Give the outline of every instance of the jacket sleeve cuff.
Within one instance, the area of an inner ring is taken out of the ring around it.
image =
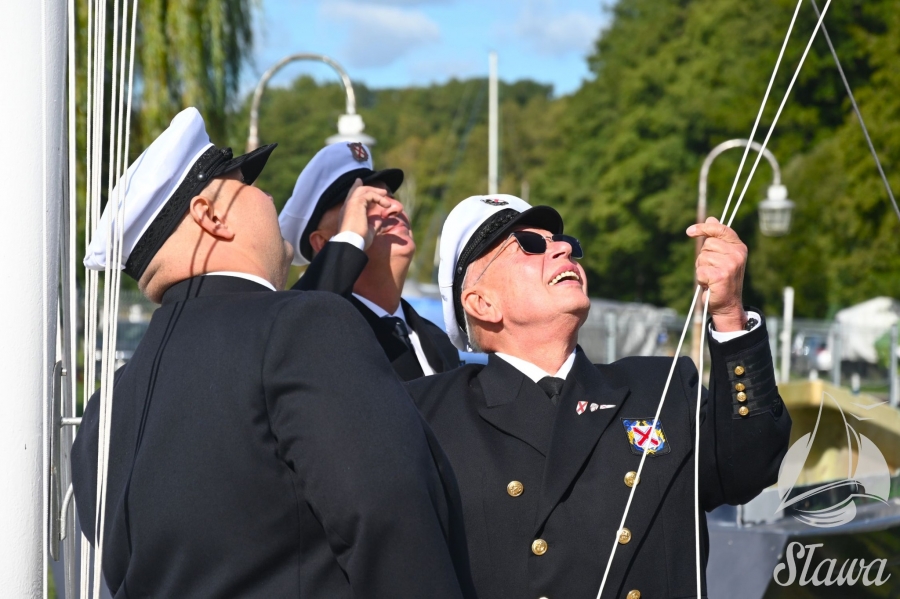
[[[765,323],[758,310],[747,308],[748,312],[756,312],[760,322],[755,328],[725,342],[720,342],[714,338],[710,339],[710,352],[712,360],[712,371],[716,377],[716,386],[727,392],[731,399],[732,418],[740,419],[771,411],[778,417],[782,408],[781,400],[776,388],[774,368]]]
[[[335,242],[343,242],[352,245],[360,250],[365,250],[365,242],[362,236],[352,231],[345,231],[336,234],[328,241]]]

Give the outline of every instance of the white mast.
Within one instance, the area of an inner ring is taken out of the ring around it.
[[[0,114],[6,115],[0,160],[6,171],[4,197],[0,204],[0,221],[6,225],[0,238],[0,276],[4,291],[0,302],[0,378],[3,382],[4,414],[0,421],[0,470],[5,488],[0,497],[0,573],[4,596],[33,598],[44,597],[47,547],[49,431],[45,431],[55,362],[59,272],[58,251],[60,206],[65,196],[66,142],[65,134],[67,25],[65,0],[18,0],[13,7],[14,18],[0,19],[0,79],[8,93],[0,95]]]
[[[498,61],[496,52],[490,52],[489,57],[489,117],[488,164],[488,194],[492,195],[498,193],[498,81]]]

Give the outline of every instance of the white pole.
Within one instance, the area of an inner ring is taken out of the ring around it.
[[[898,343],[900,343],[900,332],[898,332],[898,324],[896,323],[891,327],[890,338],[889,380],[889,394],[890,405],[896,407],[900,406],[900,375],[898,375]]]
[[[498,60],[496,51],[489,54],[489,111],[488,186],[488,194],[498,194],[498,147],[499,143],[498,136]]]
[[[59,217],[64,196],[67,143],[63,126],[66,107],[66,0],[17,0],[0,26],[0,80],[10,92],[0,95],[0,114],[6,115],[0,159],[9,171],[0,208],[0,221],[6,225],[0,239],[0,277],[6,291],[0,300],[0,373],[5,398],[3,416],[0,420],[0,475],[4,489],[0,496],[0,579],[5,597],[45,598],[48,502],[49,432],[45,428],[47,409],[52,393],[52,376],[56,343]]]
[[[790,378],[791,346],[794,294],[793,287],[784,287],[784,305],[783,326],[781,334],[781,373],[780,382],[785,383],[789,382]]]

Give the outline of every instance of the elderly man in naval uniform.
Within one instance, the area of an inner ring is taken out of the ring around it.
[[[449,456],[459,481],[475,586],[481,599],[513,597],[595,599],[614,544],[617,548],[602,597],[630,599],[696,597],[694,537],[695,516],[702,530],[701,565],[705,571],[708,549],[705,513],[722,504],[743,504],[776,481],[779,464],[787,449],[791,422],[776,388],[765,323],[759,313],[742,305],[741,292],[747,250],[734,231],[711,219],[688,229],[689,237],[707,237],[696,265],[697,279],[709,295],[711,372],[709,391],[703,390],[699,423],[694,420],[700,378],[690,358],[679,358],[658,421],[652,423],[672,365],[670,358],[632,357],[595,366],[577,346],[578,333],[590,310],[579,241],[563,234],[563,219],[549,206],[532,207],[515,196],[472,196],[453,209],[442,230],[439,281],[447,330],[458,348],[477,347],[489,354],[487,366],[473,365],[408,383],[408,388]],[[694,508],[694,463],[699,460],[699,515]],[[626,523],[618,529],[632,486],[636,494]],[[700,426],[700,453],[694,453],[694,429]],[[643,454],[648,454],[640,479],[635,475]]]
[[[318,152],[300,174],[291,197],[278,217],[285,238],[294,244],[294,264],[310,266],[292,289],[329,291],[346,297],[366,319],[397,374],[404,382],[459,367],[459,355],[444,330],[421,316],[401,296],[416,248],[408,216],[394,195],[403,182],[404,171],[394,168],[374,170],[370,151],[363,143],[330,144]]]
[[[272,197],[252,186],[274,146],[267,146],[238,158],[210,143],[200,114],[192,107],[179,114],[129,169],[124,197],[121,265],[151,300],[161,303],[132,359],[115,376],[103,525],[95,523],[101,404],[96,395],[89,401],[73,451],[74,488],[82,527],[89,539],[103,542],[102,573],[115,597],[405,598],[473,596],[457,489],[451,468],[358,312],[345,300],[331,293],[274,291],[284,285],[293,250],[281,237]],[[107,207],[85,257],[87,268],[102,269],[114,259],[106,242],[109,223],[116,213]]]

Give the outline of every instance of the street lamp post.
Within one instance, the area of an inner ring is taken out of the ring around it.
[[[328,137],[325,143],[332,144],[344,141],[355,141],[371,145],[375,144],[375,139],[363,133],[365,127],[362,117],[356,113],[356,100],[351,80],[344,69],[335,61],[327,56],[311,53],[298,53],[284,57],[266,71],[261,78],[255,90],[252,101],[250,113],[250,123],[246,151],[249,152],[259,147],[258,122],[260,102],[268,82],[278,71],[291,62],[306,60],[322,62],[333,68],[339,75],[346,94],[346,113],[340,116],[338,122],[338,134]]]
[[[781,174],[779,165],[773,154],[758,143],[743,139],[733,139],[721,143],[712,149],[703,162],[700,174],[696,222],[701,223],[707,219],[707,183],[709,171],[714,160],[725,151],[736,148],[748,147],[757,152],[761,151],[773,169],[773,183],[768,187],[767,198],[761,202],[759,207],[761,232],[768,236],[780,236],[789,232],[793,203],[787,197],[786,187],[781,184]],[[698,301],[694,313],[693,357],[695,364],[699,364],[701,348],[700,340],[702,331],[702,307]],[[695,248],[695,257],[699,257],[703,242],[703,238],[697,238]],[[694,286],[698,284],[695,271]]]

